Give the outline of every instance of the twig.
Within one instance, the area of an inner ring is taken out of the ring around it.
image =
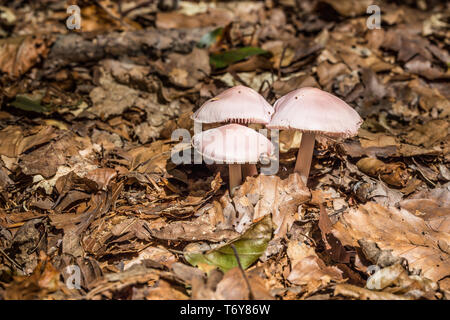
[[[38,248],[41,242],[45,235],[45,230],[40,236],[40,237],[35,247],[31,249],[28,250],[27,253],[29,255],[35,252]]]
[[[263,88],[264,88],[264,84],[266,84],[266,82],[269,87],[269,89],[271,89],[271,85],[269,81],[266,79],[261,83],[259,90],[258,89],[258,93],[262,94],[261,93]]]
[[[239,77],[235,71],[230,71],[228,72],[232,75],[233,79],[239,82],[248,87],[250,87],[246,82]]]
[[[287,46],[284,46],[282,52],[279,63],[277,75],[278,75],[278,80],[281,79],[281,74],[282,62],[285,56],[286,50],[287,50]]]
[[[240,269],[245,281],[249,291],[249,299],[251,300],[255,300],[254,297],[250,284],[243,268],[242,267],[239,256],[235,247],[234,244],[230,244],[231,248],[232,248],[236,258],[239,268]]]
[[[15,261],[11,258],[0,248],[0,253],[1,253],[5,256],[8,261],[9,261],[19,269],[23,272],[24,271],[22,267],[23,266],[21,266]]]
[[[120,13],[121,15],[121,17],[125,17],[131,12],[137,9],[144,7],[153,3],[155,1],[153,0],[149,0],[151,1],[146,1],[136,5],[136,6],[129,9],[125,11]]]
[[[183,255],[187,252],[184,252],[182,251],[169,248],[166,248],[168,251],[179,254]]]

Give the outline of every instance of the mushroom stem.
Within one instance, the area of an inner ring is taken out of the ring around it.
[[[241,184],[242,181],[241,164],[229,164],[229,186],[230,194],[231,194],[232,189]]]
[[[245,180],[246,177],[249,176],[253,176],[258,174],[257,168],[255,164],[246,164],[242,165],[242,178]]]
[[[298,153],[295,167],[294,172],[299,173],[305,185],[307,185],[307,182],[310,170],[313,153],[314,149],[315,139],[315,133],[309,133],[303,132],[300,147]]]

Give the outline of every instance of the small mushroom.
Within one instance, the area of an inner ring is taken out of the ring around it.
[[[285,95],[276,101],[274,105],[275,112],[270,123],[266,126],[271,129],[289,129],[300,130],[302,133],[302,138],[298,154],[294,171],[299,173],[306,186],[311,164],[315,141],[315,135],[318,134],[328,137],[335,138],[347,138],[356,135],[360,126],[363,121],[357,112],[345,102],[337,97],[329,93],[316,88],[307,87],[295,90]]]
[[[252,123],[268,124],[274,111],[272,106],[256,91],[248,87],[239,85],[224,91],[215,97],[207,101],[193,114],[192,119],[197,122],[204,123],[220,123],[227,122],[247,124]],[[244,177],[258,174],[255,164],[243,165]]]
[[[236,122],[245,124],[254,123],[268,124],[274,111],[273,107],[257,92],[251,88],[239,85],[224,91],[215,97],[208,100],[193,114],[192,119],[197,122],[206,123]]]
[[[218,128],[210,129],[194,135],[192,142],[193,148],[204,157],[220,164],[224,163],[229,165],[229,184],[230,192],[242,182],[241,164],[256,163],[263,156],[271,156],[273,152],[274,148],[273,144],[263,135],[245,126],[237,124],[229,124]]]

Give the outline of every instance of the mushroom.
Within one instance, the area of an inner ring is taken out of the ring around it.
[[[337,97],[329,93],[316,88],[308,87],[295,90],[285,95],[276,101],[274,105],[275,112],[270,122],[267,127],[271,129],[293,129],[302,131],[302,137],[294,171],[299,173],[306,186],[310,169],[314,147],[316,134],[334,138],[347,138],[356,135],[360,126],[363,121],[357,112],[345,102]]]
[[[224,91],[215,97],[207,101],[193,114],[192,119],[197,122],[204,123],[211,123],[234,122],[245,124],[253,123],[268,124],[274,111],[272,106],[256,91],[248,87],[239,85]],[[255,164],[243,165],[243,170],[244,176],[252,176],[258,173]]]
[[[207,130],[193,136],[192,142],[193,148],[204,157],[215,162],[229,164],[229,184],[230,192],[242,182],[241,164],[251,163],[255,163],[259,160],[261,156],[267,155],[268,156],[272,155],[274,148],[273,144],[263,135],[245,126],[237,124],[229,124],[224,126]]]

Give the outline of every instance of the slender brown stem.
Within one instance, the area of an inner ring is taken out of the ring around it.
[[[22,267],[23,266],[21,266],[14,260],[10,257],[0,248],[0,253],[2,253],[5,257],[8,260],[15,266],[22,271],[24,271]]]
[[[239,268],[249,291],[249,300],[255,300],[253,292],[246,274],[245,271],[242,266],[237,250],[233,243],[232,245],[231,243],[231,247],[235,255],[238,265]]]
[[[258,173],[257,168],[255,164],[245,164],[243,165],[242,166],[242,176],[243,180],[245,180],[247,176],[253,176],[258,175]]]
[[[242,180],[241,164],[229,164],[229,185],[230,195],[232,190],[232,189],[241,184]]]
[[[310,170],[313,153],[314,149],[315,139],[315,133],[302,133],[302,137],[300,147],[298,153],[295,167],[294,171],[299,173],[305,185],[307,185],[308,178]]]

